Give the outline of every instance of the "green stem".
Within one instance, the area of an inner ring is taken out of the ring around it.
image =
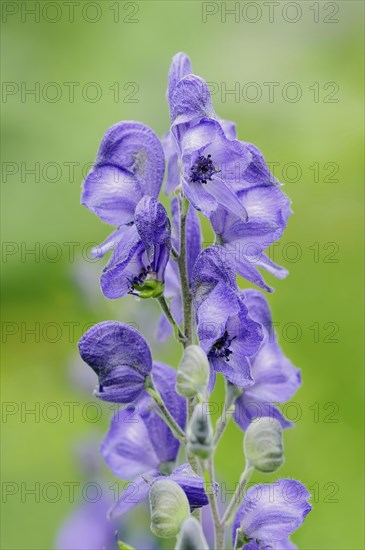
[[[189,423],[193,413],[196,403],[196,401],[194,397],[189,397],[191,398],[187,398],[187,424]],[[199,470],[199,462],[196,456],[195,456],[191,454],[187,454],[187,459],[191,466],[194,471],[198,474],[200,473]]]
[[[183,320],[185,340],[182,343],[185,348],[193,343],[193,331],[192,298],[189,284],[187,266],[186,230],[186,219],[190,202],[184,197],[179,195],[180,219],[180,248],[177,260],[181,285],[183,312]],[[189,423],[195,406],[195,398],[187,398],[187,424]],[[199,473],[199,463],[195,456],[189,454],[187,458],[195,473]]]
[[[243,392],[243,390],[229,383],[226,383],[226,394],[225,398],[224,411],[218,421],[217,421],[215,434],[213,442],[214,448],[216,447],[228,424],[230,420],[235,409],[235,401]]]
[[[186,339],[183,345],[186,347],[192,344],[192,298],[188,280],[187,263],[186,236],[186,219],[189,207],[189,201],[184,197],[180,197],[180,249],[179,256],[177,260],[179,271],[181,285],[183,309],[184,327],[184,332]]]
[[[246,463],[245,469],[241,476],[239,483],[235,492],[223,516],[222,521],[222,525],[225,527],[231,523],[236,506],[241,502],[245,491],[245,488],[251,477],[252,473],[255,469],[247,464]]]
[[[161,308],[171,325],[173,329],[175,336],[176,339],[184,345],[184,343],[186,339],[180,328],[173,317],[165,297],[164,295],[161,296],[157,298]]]
[[[152,378],[149,377],[146,382],[146,386],[145,388],[147,392],[154,400],[158,406],[160,411],[161,415],[168,425],[177,439],[183,443],[186,443],[186,437],[185,433],[182,429],[177,423],[167,408],[158,392],[153,383]]]
[[[205,472],[205,477],[208,483],[209,490],[207,492],[209,502],[211,509],[212,518],[214,526],[214,530],[215,542],[214,546],[215,550],[224,550],[224,543],[225,533],[224,526],[220,519],[220,516],[218,507],[217,498],[215,492],[215,476],[214,469],[213,456],[210,456],[204,468]],[[203,470],[203,464],[202,467]]]

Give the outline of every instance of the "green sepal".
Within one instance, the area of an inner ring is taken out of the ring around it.
[[[137,292],[139,297],[144,299],[151,298],[157,298],[163,294],[164,289],[164,285],[161,281],[153,279],[148,279],[141,285],[136,283],[132,286]]]
[[[122,541],[117,541],[118,546],[120,550],[136,550],[135,548]]]

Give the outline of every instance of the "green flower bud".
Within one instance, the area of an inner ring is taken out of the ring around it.
[[[158,280],[150,278],[152,279],[147,279],[141,284],[135,283],[132,288],[135,290],[137,295],[141,298],[157,298],[162,295],[164,290],[164,286],[162,282]]]
[[[182,525],[181,530],[176,543],[175,550],[209,550],[209,547],[205,538],[201,525],[197,519],[193,517],[189,517],[191,518],[186,519]]]
[[[150,490],[149,495],[151,518],[151,531],[157,536],[163,538],[170,538],[175,536],[179,533],[181,526],[185,519],[190,516],[190,508],[188,500],[182,488],[176,483],[168,478],[154,482]]]
[[[252,422],[246,431],[244,439],[244,452],[249,465],[262,472],[269,473],[276,471],[282,465],[284,460],[283,451],[283,446],[282,429],[280,423],[275,419],[263,417]]]
[[[199,403],[195,408],[191,419],[187,428],[187,449],[188,453],[199,457],[205,459],[209,457],[213,449],[213,430],[209,416],[208,416],[205,403]]]
[[[205,396],[210,374],[210,369],[208,359],[202,348],[196,345],[190,345],[185,349],[178,368],[176,384],[177,393],[185,397],[193,397],[197,395]]]
[[[135,548],[122,541],[117,541],[117,542],[119,549],[120,550],[135,550]]]

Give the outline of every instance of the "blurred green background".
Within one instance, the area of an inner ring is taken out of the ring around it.
[[[52,548],[58,527],[72,508],[65,483],[81,482],[75,493],[77,501],[85,476],[75,461],[74,443],[92,435],[101,440],[111,414],[108,406],[95,409],[91,392],[82,389],[82,372],[76,356],[76,342],[87,325],[112,317],[136,323],[152,344],[158,313],[157,304],[138,303],[130,297],[116,303],[106,302],[98,288],[98,274],[104,262],[90,262],[90,243],[100,243],[111,230],[79,204],[80,186],[85,170],[94,159],[104,131],[119,119],[140,119],[161,135],[169,128],[168,111],[164,95],[170,59],[180,49],[191,55],[194,71],[212,84],[214,108],[221,117],[237,121],[239,138],[256,144],[275,167],[275,175],[286,183],[285,191],[293,201],[294,215],[282,240],[274,250],[276,261],[290,270],[290,277],[282,282],[266,276],[277,291],[269,297],[283,349],[302,372],[304,383],[286,414],[297,421],[295,428],[285,432],[286,463],[276,477],[293,476],[310,487],[314,509],[292,540],[302,549],[363,549],[363,461],[362,285],[362,235],[363,3],[359,1],[323,2],[208,2],[188,1],[88,2],[74,3],[74,16],[63,2],[2,2],[3,145],[2,150],[3,307],[2,312],[3,374],[2,465],[3,497],[1,547],[7,550]],[[242,469],[241,434],[232,422],[217,454],[217,474],[232,489]],[[176,366],[181,351],[171,342],[154,346],[155,357]],[[215,394],[217,403],[222,400],[221,384]],[[33,487],[40,493],[37,497],[26,492]],[[235,8],[235,16],[223,12]]]

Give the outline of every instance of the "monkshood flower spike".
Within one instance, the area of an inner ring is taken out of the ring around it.
[[[262,290],[270,293],[274,289],[264,280],[261,269],[283,280],[288,272],[268,258],[267,248],[281,238],[291,214],[290,202],[270,171],[259,148],[238,138],[235,123],[220,118],[214,111],[207,82],[193,73],[190,58],[182,51],[173,57],[168,77],[167,99],[171,124],[161,141],[152,130],[140,122],[128,121],[115,124],[105,133],[95,162],[83,185],[82,204],[115,230],[92,252],[96,258],[111,254],[100,276],[101,290],[108,300],[136,295],[135,306],[143,310],[144,298],[154,298],[163,312],[146,320],[156,328],[157,343],[175,335],[175,343],[182,346],[173,367],[153,359],[151,347],[139,330],[117,321],[104,321],[90,328],[79,341],[80,356],[97,376],[96,397],[117,405],[101,447],[101,455],[116,478],[130,482],[114,502],[90,508],[96,544],[134,550],[127,539],[137,505],[150,507],[150,528],[155,537],[170,539],[169,547],[184,550],[226,550],[230,535],[234,550],[289,550],[297,547],[291,540],[311,509],[307,488],[295,479],[272,479],[284,462],[285,429],[292,426],[278,407],[290,399],[301,386],[301,373],[284,353],[278,341],[270,308]],[[226,453],[226,469],[231,468],[230,457],[237,452],[243,463],[234,494],[223,505],[215,475],[215,453],[231,417],[245,434],[237,435],[237,446]],[[215,424],[210,413],[217,408],[210,398],[218,377],[224,379],[225,395],[221,416]],[[82,511],[80,522],[70,524],[77,536],[72,537],[68,528],[62,540],[78,545],[80,527],[89,522],[89,512]],[[270,477],[272,482],[248,485],[254,471]],[[203,231],[210,222],[215,241],[204,247]],[[260,289],[238,287],[237,274]],[[119,534],[108,542],[117,521],[122,521]],[[166,162],[165,198],[160,197]],[[142,541],[149,538],[139,532]]]

